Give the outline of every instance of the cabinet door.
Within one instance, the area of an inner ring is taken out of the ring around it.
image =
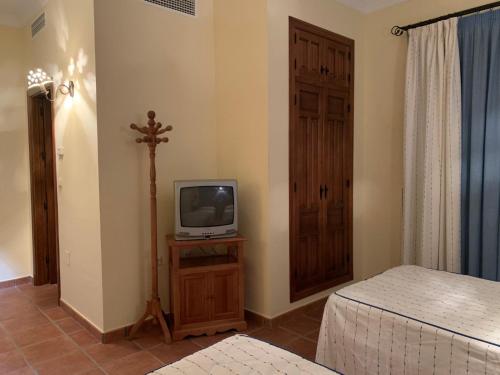
[[[181,325],[208,321],[210,317],[210,298],[209,273],[199,273],[197,274],[182,275],[179,277],[180,287],[180,321]]]
[[[212,298],[211,296],[212,304],[212,315],[211,320],[218,320],[238,318],[239,316],[239,273],[237,269],[233,270],[216,271],[212,273]]]
[[[320,253],[321,246],[320,239],[320,177],[321,169],[320,162],[322,138],[321,127],[323,106],[322,89],[318,86],[296,83],[296,101],[293,125],[291,131],[291,151],[290,155],[291,179],[292,184],[290,205],[291,215],[291,264],[292,268],[291,283],[292,294],[297,293],[317,284],[322,278],[322,267]]]
[[[294,63],[295,75],[303,81],[306,82],[318,82],[322,79],[323,49],[323,45],[321,39],[318,35],[299,29],[295,29],[294,40],[295,48],[293,49],[294,53]]]
[[[324,63],[326,68],[324,76],[325,81],[335,86],[345,88],[349,88],[351,79],[351,74],[350,69],[351,63],[350,59],[351,59],[350,47],[346,45],[327,39],[324,41]]]
[[[323,209],[324,214],[322,227],[323,249],[323,264],[325,268],[325,275],[326,281],[347,275],[349,271],[350,253],[349,235],[350,231],[349,221],[349,202],[350,166],[352,154],[352,149],[350,145],[349,98],[348,94],[342,90],[325,89],[325,118],[322,139],[324,143],[322,159],[323,163],[322,177],[324,186]]]

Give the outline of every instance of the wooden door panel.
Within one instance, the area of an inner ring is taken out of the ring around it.
[[[348,172],[350,155],[348,154],[349,98],[346,92],[326,89],[325,119],[323,131],[324,148],[323,159],[323,170],[322,175],[324,180],[325,192],[324,204],[326,209],[323,238],[324,238],[324,262],[326,277],[328,279],[344,275],[349,271],[347,266],[348,246],[346,231],[348,219],[346,212],[348,195],[346,182]]]
[[[329,83],[336,86],[347,88],[350,86],[351,75],[350,68],[351,65],[350,60],[350,48],[347,46],[331,40],[326,40],[325,42],[324,55],[326,71],[325,72],[324,79]]]
[[[49,282],[48,258],[49,256],[49,234],[48,227],[49,223],[47,215],[47,196],[46,175],[47,175],[45,159],[46,152],[45,141],[44,110],[44,105],[43,98],[35,98],[33,102],[32,114],[29,128],[30,136],[31,183],[32,205],[33,239],[34,265],[34,281],[35,285],[41,285]]]
[[[210,319],[210,309],[208,301],[210,296],[209,285],[209,277],[207,273],[201,273],[197,274],[180,275],[179,282],[181,291],[180,312],[180,321],[181,325],[207,321]]]
[[[312,81],[312,82],[321,80],[322,75],[323,47],[321,39],[319,36],[300,29],[295,29],[295,63],[295,75],[306,81]]]
[[[46,210],[47,232],[47,255],[48,265],[47,263],[48,273],[47,282],[54,284],[58,282],[58,261],[57,216],[57,204],[55,176],[54,144],[53,137],[51,103],[47,100],[43,99],[43,117],[44,139],[45,178],[45,184],[47,208]]]
[[[212,320],[218,320],[238,318],[239,314],[239,304],[238,300],[239,298],[238,294],[239,290],[239,273],[237,269],[234,270],[220,271],[213,272],[212,277],[212,285],[213,289],[212,294],[213,305],[212,310]]]
[[[321,113],[323,105],[321,88],[313,85],[303,84],[298,84],[296,95],[297,99],[296,114],[297,121],[294,130],[294,148],[295,152],[292,160],[294,185],[293,193],[294,229],[295,236],[294,245],[294,277],[296,288],[300,290],[316,283],[321,279],[321,261],[319,256],[321,247],[320,230],[321,215],[320,204],[320,176],[321,170],[319,162],[322,151],[320,147],[321,129]]]

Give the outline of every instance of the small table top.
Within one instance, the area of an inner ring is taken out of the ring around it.
[[[247,239],[239,234],[233,237],[213,238],[204,239],[188,240],[176,240],[174,235],[171,234],[166,236],[168,245],[170,246],[181,247],[200,246],[208,244],[219,244],[240,242],[247,241]]]

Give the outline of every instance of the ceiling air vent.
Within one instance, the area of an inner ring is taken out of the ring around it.
[[[45,13],[42,13],[31,25],[31,32],[32,38],[45,27]]]
[[[196,16],[196,0],[143,0],[147,3],[152,4],[168,9],[186,14],[192,16]]]

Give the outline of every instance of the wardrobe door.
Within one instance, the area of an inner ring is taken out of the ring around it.
[[[322,225],[323,251],[323,264],[325,268],[325,283],[345,276],[349,276],[351,272],[350,215],[351,206],[350,201],[350,190],[352,151],[350,132],[350,113],[349,94],[343,90],[325,89],[325,119],[323,129],[323,143],[322,165],[323,169],[321,173],[324,192],[322,204],[324,212]]]
[[[349,88],[351,81],[351,55],[350,46],[328,39],[324,41],[324,78],[325,82],[337,87],[345,88]]]
[[[290,155],[291,177],[291,235],[291,284],[292,294],[300,295],[301,292],[321,282],[323,277],[322,271],[321,242],[320,234],[321,214],[320,180],[321,168],[319,163],[322,152],[321,148],[322,128],[322,117],[324,101],[322,97],[322,89],[317,86],[300,83],[296,84],[296,101],[293,125],[290,136],[291,147],[293,151]]]
[[[294,35],[293,39],[294,63],[294,67],[295,75],[304,82],[314,83],[321,81],[324,71],[323,61],[324,51],[324,47],[322,38],[316,34],[305,31],[299,28],[298,28],[293,31]]]
[[[290,127],[289,142],[290,184],[290,300],[293,302],[340,284],[352,280],[352,147],[353,118],[352,114],[354,41],[301,21],[290,18]]]

